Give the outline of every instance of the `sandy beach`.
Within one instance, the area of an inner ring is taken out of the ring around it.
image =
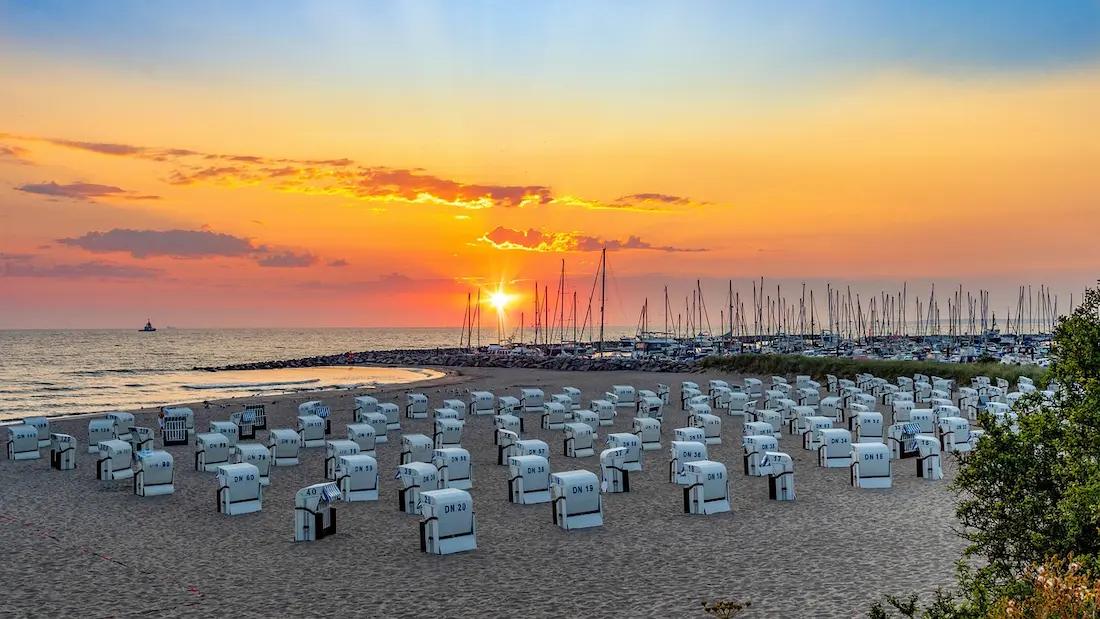
[[[333,438],[344,438],[344,425],[352,420],[353,397],[365,393],[402,404],[405,391],[426,392],[432,408],[473,388],[514,395],[521,386],[542,387],[548,395],[569,384],[583,390],[585,403],[617,383],[652,389],[659,382],[671,385],[673,403],[665,408],[662,450],[644,453],[644,471],[632,474],[630,493],[605,495],[605,526],[567,533],[552,524],[549,505],[520,506],[507,502],[507,467],[496,466],[491,416],[467,417],[462,444],[473,456],[478,545],[475,552],[438,557],[419,552],[418,519],[396,510],[394,473],[400,449],[399,433],[431,433],[431,420],[402,420],[402,431],[391,431],[389,443],[378,446],[382,490],[379,502],[337,504],[337,534],[315,543],[293,543],[293,493],[323,479],[323,449],[304,449],[301,466],[273,469],[261,513],[231,518],[215,511],[215,475],[193,471],[193,446],[167,448],[176,459],[175,495],[151,498],[133,496],[130,481],[106,483],[95,480],[94,457],[85,453],[88,418],[54,419],[51,430],[74,435],[80,446],[76,471],[52,471],[46,449],[41,460],[0,464],[0,533],[7,556],[0,566],[0,616],[240,615],[257,617],[331,615],[403,617],[529,616],[662,617],[702,616],[700,601],[721,598],[752,602],[744,617],[862,617],[873,600],[886,593],[927,592],[953,581],[954,563],[964,544],[954,533],[954,497],[948,487],[957,467],[945,456],[943,481],[917,479],[913,461],[895,462],[892,490],[858,490],[849,486],[847,469],[818,469],[815,452],[804,451],[794,437],[784,436],[779,445],[795,459],[796,502],[768,501],[768,480],[741,475],[740,418],[723,417],[723,444],[710,447],[710,458],[727,464],[734,512],[710,517],[683,515],[680,488],[667,482],[668,445],[674,428],[687,425],[687,415],[678,409],[680,380],[741,380],[744,376],[629,372],[561,372],[508,369],[443,368],[445,378],[375,390],[248,398],[192,404],[199,432],[253,400],[266,404],[270,428],[294,427],[297,403],[321,398],[333,409]],[[545,431],[529,418],[524,438],[539,438],[551,445],[553,471],[587,468],[598,473],[598,456],[574,460],[561,455],[561,431]],[[620,413],[613,428],[601,428],[600,449],[607,431],[630,432],[633,413]],[[139,425],[156,427],[156,410],[133,411]]]

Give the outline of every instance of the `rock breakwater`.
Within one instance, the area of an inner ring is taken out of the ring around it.
[[[193,369],[208,371],[294,368],[369,364],[373,365],[412,366],[487,367],[538,369],[569,371],[609,371],[624,370],[662,372],[692,372],[700,370],[700,364],[695,361],[622,358],[618,357],[593,358],[565,356],[547,356],[496,354],[481,352],[472,352],[462,349],[401,349],[395,350],[352,352],[295,359],[267,361],[214,367],[197,367]]]

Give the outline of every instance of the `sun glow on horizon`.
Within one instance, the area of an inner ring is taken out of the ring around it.
[[[513,296],[505,292],[502,288],[499,288],[490,295],[489,300],[490,305],[498,311],[498,313],[503,313],[511,301]]]

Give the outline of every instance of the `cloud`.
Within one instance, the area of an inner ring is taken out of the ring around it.
[[[219,256],[232,257],[247,256],[262,251],[266,248],[256,246],[248,239],[227,234],[201,230],[147,230],[113,229],[106,232],[89,232],[79,237],[58,239],[58,243],[81,248],[92,253],[126,252],[137,259],[158,256],[168,256],[180,258],[197,258]]]
[[[100,261],[92,261],[64,264],[43,264],[37,261],[35,256],[26,254],[0,254],[0,276],[7,277],[77,279],[119,279],[126,280],[152,278],[160,274],[161,270],[141,266],[116,264]]]
[[[608,239],[571,232],[545,232],[533,228],[523,231],[499,226],[477,240],[502,250],[517,250],[543,252],[580,252],[599,251],[605,248],[611,251],[628,250],[647,250],[665,252],[699,252],[707,250],[654,245],[636,236],[630,236],[626,240]]]
[[[345,267],[351,265],[348,261],[344,259],[335,259],[330,261],[326,264],[330,267]]]
[[[366,201],[451,206],[465,209],[508,208],[548,205],[600,210],[656,212],[693,204],[706,204],[682,197],[658,193],[636,193],[625,195],[611,202],[565,195],[556,195],[549,186],[538,184],[523,185],[473,182],[439,176],[419,168],[368,166],[347,158],[301,159],[204,152],[181,148],[161,148],[124,144],[1,134],[3,138],[40,142],[112,156],[141,158],[170,163],[173,167],[166,174],[164,181],[179,186],[213,183],[231,186],[262,185],[278,191],[314,195],[339,196]]]
[[[316,256],[310,253],[306,252],[299,253],[291,251],[281,251],[258,257],[257,264],[262,267],[292,268],[305,267],[315,264],[318,260]]]
[[[26,156],[30,153],[27,149],[14,145],[0,144],[0,162],[23,164],[29,164],[33,163]]]
[[[89,201],[93,201],[98,198],[117,198],[133,200],[157,200],[160,196],[150,195],[143,195],[114,186],[90,183],[78,183],[60,184],[53,181],[34,184],[25,184],[15,188],[20,191],[55,197]]]
[[[237,258],[252,258],[260,267],[306,267],[318,263],[320,258],[310,252],[259,244],[248,238],[203,229],[197,230],[149,230],[113,229],[105,232],[92,231],[78,237],[57,239],[60,244],[75,247],[94,253],[127,253],[136,258],[167,257],[185,259],[194,259],[218,257]],[[344,266],[348,263],[343,260],[333,260],[329,266]]]
[[[671,205],[687,205],[691,203],[690,199],[683,197],[658,193],[635,193],[619,197],[614,202],[618,204],[649,203],[653,202]]]

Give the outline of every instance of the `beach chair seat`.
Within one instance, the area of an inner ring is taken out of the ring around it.
[[[37,430],[38,440],[38,445],[39,449],[51,447],[51,440],[50,423],[48,418],[43,416],[33,416],[22,419],[23,424],[31,426]]]
[[[851,428],[854,433],[854,442],[876,442],[880,443],[884,442],[884,426],[882,413],[877,412],[861,412],[851,419]]]
[[[564,530],[570,530],[602,526],[603,521],[602,499],[598,477],[589,470],[574,470],[552,474],[550,484],[553,522]]]
[[[598,438],[599,428],[601,425],[599,415],[591,410],[583,409],[585,410],[577,410],[573,412],[573,421],[576,423],[584,423],[592,428],[593,432],[593,439]]]
[[[331,481],[335,481],[337,476],[337,471],[338,461],[341,456],[350,455],[358,455],[361,451],[359,445],[354,441],[347,439],[340,439],[336,440],[328,440],[325,444],[324,479]]]
[[[31,425],[25,424],[7,425],[6,456],[8,460],[15,461],[36,460],[40,458],[38,435],[38,429]]]
[[[542,389],[534,388],[524,388],[520,390],[519,402],[522,412],[527,413],[541,413],[545,402],[545,394]]]
[[[696,387],[681,387],[681,410],[687,411],[688,407],[688,403],[694,398],[699,397],[707,397]]]
[[[563,428],[564,432],[563,450],[566,457],[577,458],[588,457],[594,455],[595,434],[592,428],[589,424],[577,422],[565,424]]]
[[[515,415],[507,414],[494,416],[494,444],[499,445],[496,431],[505,430],[515,433],[517,436],[522,433],[524,425],[522,418]]]
[[[704,460],[684,463],[685,472],[690,483],[683,489],[683,497],[684,513],[704,515],[709,515],[731,511],[727,473],[725,465],[715,461]]]
[[[699,460],[706,460],[708,456],[708,450],[706,444],[701,441],[681,441],[677,440],[670,443],[669,482],[680,485],[686,485],[690,482],[683,464],[687,462]]]
[[[766,471],[769,479],[769,499],[777,501],[791,501],[795,500],[793,460],[787,453],[774,451],[767,451],[759,464],[759,468]]]
[[[917,476],[930,481],[941,480],[943,476],[941,461],[941,448],[939,440],[934,436],[923,434],[913,437],[918,451],[916,459]]]
[[[641,443],[641,447],[643,451],[659,450],[662,446],[661,441],[661,421],[655,418],[637,417],[633,421],[633,432],[638,438]]]
[[[401,449],[399,460],[400,464],[406,464],[414,462],[429,463],[431,459],[434,443],[432,439],[425,435],[421,434],[403,434],[401,438]]]
[[[918,452],[914,438],[922,432],[919,424],[911,422],[894,423],[887,428],[887,436],[886,445],[888,446],[893,459],[903,459],[916,457]]]
[[[685,442],[698,442],[706,444],[705,437],[706,439],[705,432],[702,427],[691,427],[676,428],[673,431],[674,440]]]
[[[580,409],[582,404],[582,391],[578,388],[571,386],[564,386],[561,391],[564,394],[569,396],[571,401],[569,408],[572,411]]]
[[[118,439],[111,439],[99,443],[96,475],[98,480],[105,481],[111,481],[131,479],[133,475],[132,463],[133,457],[132,447],[129,442]]]
[[[620,493],[629,492],[630,488],[629,479],[629,471],[625,467],[626,459],[630,457],[628,448],[618,447],[602,450],[600,457],[601,481],[601,490],[606,493]]]
[[[634,387],[629,385],[612,385],[611,391],[606,394],[608,400],[614,404],[616,408],[628,408],[633,409],[636,405],[636,391]]]
[[[852,447],[850,469],[850,482],[853,487],[868,489],[882,489],[892,487],[891,464],[891,456],[889,447],[880,443],[854,443]]]
[[[25,423],[21,423],[8,426],[8,440],[7,444],[8,461],[38,460],[41,455],[38,451],[38,429],[33,425]]]
[[[610,433],[606,439],[606,445],[608,449],[621,448],[628,450],[623,459],[622,467],[628,471],[641,471],[643,451],[640,437],[631,433]]]
[[[88,442],[87,453],[98,455],[100,452],[99,443],[117,438],[114,421],[109,419],[90,419],[88,426]],[[35,441],[37,445],[37,430],[35,430]]]
[[[195,432],[193,411],[187,407],[165,407],[161,409],[160,421],[162,445],[166,447],[173,446],[184,446],[189,445]]]
[[[515,455],[537,455],[542,457],[549,458],[550,454],[548,444],[542,440],[534,439],[522,439],[516,441],[513,447]]]
[[[405,417],[412,419],[426,419],[428,416],[428,398],[426,394],[420,393],[406,393]]]
[[[369,412],[356,415],[356,424],[363,424],[370,425],[373,429],[373,439],[376,446],[382,444],[387,444],[389,427],[386,416],[380,412]]]
[[[548,402],[544,405],[541,417],[541,424],[543,429],[550,430],[561,430],[565,422],[568,410],[565,405],[559,402]]]
[[[778,440],[775,436],[768,434],[747,434],[742,436],[743,460],[743,473],[748,476],[765,476],[768,472],[768,468],[760,466],[766,452],[778,450]]]
[[[589,410],[593,411],[598,417],[599,426],[612,426],[615,418],[617,414],[615,405],[610,400],[591,400]]]
[[[833,419],[822,416],[810,416],[805,419],[806,427],[806,431],[802,435],[804,449],[816,452],[821,445],[821,431],[825,429],[829,429],[833,427]]]
[[[691,421],[698,427],[704,430],[704,442],[709,445],[721,444],[722,440],[721,436],[722,422],[721,418],[715,415],[701,412],[694,412],[691,417]]]
[[[200,472],[216,473],[218,467],[229,463],[230,447],[228,439],[220,433],[198,433],[195,438],[194,469]]]
[[[764,395],[764,386],[761,380],[754,378],[746,378],[743,382],[743,387],[744,391],[754,398],[762,398]]]
[[[476,550],[476,519],[474,513],[472,497],[468,491],[451,488],[422,492],[420,510],[422,517],[419,527],[421,551],[428,554],[443,555]]]
[[[638,399],[636,407],[636,417],[651,418],[659,420],[663,419],[663,410],[664,402],[660,397],[654,396],[645,396]]]
[[[817,410],[810,406],[795,406],[791,412],[791,418],[788,422],[788,433],[793,436],[800,436],[808,430],[807,420],[811,417],[817,416]]]
[[[457,419],[438,419],[433,424],[433,444],[435,449],[440,449],[450,447],[457,447],[461,445],[462,434],[465,422]]]
[[[230,447],[236,445],[239,439],[239,429],[237,425],[231,421],[211,421],[209,424],[209,433],[219,433],[226,437]]]
[[[77,443],[75,438],[70,435],[55,433],[51,435],[50,458],[51,468],[58,470],[72,470],[76,468],[76,455]]]
[[[272,464],[272,456],[267,446],[254,442],[240,442],[231,449],[231,464],[246,463],[255,466],[262,486],[270,486],[270,468]]]
[[[352,502],[377,501],[379,497],[379,469],[377,461],[373,456],[360,453],[358,454],[340,456],[337,462],[337,472],[335,481],[342,495],[343,501]]]
[[[521,412],[522,408],[521,403],[519,398],[511,396],[502,396],[497,399],[497,414],[502,415],[506,414],[517,415]]]
[[[133,414],[125,412],[109,412],[104,417],[114,423],[116,437],[121,440],[130,441],[129,428],[135,425]]]
[[[266,412],[266,408],[264,404],[246,404],[244,407],[244,413],[246,414],[251,413],[252,422],[254,430],[267,430],[268,426],[268,422]]]
[[[496,399],[493,393],[486,391],[473,391],[469,393],[468,412],[472,415],[490,415],[495,413],[496,409]]]
[[[468,490],[473,488],[472,468],[473,468],[472,459],[468,450],[458,447],[446,447],[433,450],[432,464],[436,467],[439,474],[439,487]]]
[[[399,408],[396,403],[386,402],[380,402],[378,406],[378,412],[386,418],[387,428],[388,431],[401,430],[401,425]]]
[[[546,457],[538,455],[519,455],[510,457],[508,461],[510,476],[508,484],[510,502],[520,504],[530,504],[545,503],[550,501],[549,481],[550,475],[550,466]]]
[[[229,421],[237,427],[238,431],[238,440],[254,440],[256,436],[255,419],[255,411],[237,411],[231,413]]]
[[[371,456],[375,456],[376,448],[375,431],[375,427],[368,423],[354,423],[346,425],[347,439],[353,441],[358,444],[360,451],[359,453]]]
[[[307,542],[316,541],[335,534],[336,530],[336,514],[335,503],[344,499],[338,485],[333,482],[326,482],[308,486],[299,490],[295,495],[295,542]]]
[[[820,467],[827,468],[847,468],[851,462],[851,453],[852,439],[851,434],[848,430],[836,428],[827,428],[820,431],[820,445],[818,449],[818,462]]]
[[[444,408],[436,408],[432,410],[432,420],[435,421],[443,419],[450,420],[461,420],[459,412],[455,409],[443,407]]]
[[[368,413],[374,413],[378,412],[379,400],[373,396],[365,395],[356,397],[353,399],[353,419],[358,422],[362,421],[362,416]]]
[[[892,405],[892,418],[893,424],[910,422],[912,412],[916,407],[915,402],[908,400],[895,400]]]
[[[461,420],[465,420],[467,411],[467,405],[463,400],[457,399],[444,399],[442,408],[454,411],[457,415],[457,419]]]
[[[398,506],[400,511],[412,515],[416,515],[421,492],[439,489],[439,476],[437,468],[429,462],[411,462],[398,466],[396,477],[398,481]]]
[[[326,439],[326,420],[320,416],[309,414],[303,415],[299,414],[297,418],[297,431],[301,438],[302,447],[307,448],[319,448],[324,446]]]
[[[147,451],[135,452],[135,457],[133,481],[133,491],[135,495],[144,497],[168,495],[174,493],[174,460],[171,454],[166,451]]]
[[[976,445],[976,441],[970,426],[969,420],[962,417],[945,417],[939,418],[938,427],[941,443],[941,451],[949,453],[958,453],[963,454],[970,453]]]
[[[271,465],[277,467],[298,465],[301,446],[301,437],[295,430],[287,428],[269,430],[267,445],[271,458]]]
[[[154,432],[152,428],[139,426],[131,426],[129,429],[130,441],[134,455],[144,451],[150,451],[154,449]]]

